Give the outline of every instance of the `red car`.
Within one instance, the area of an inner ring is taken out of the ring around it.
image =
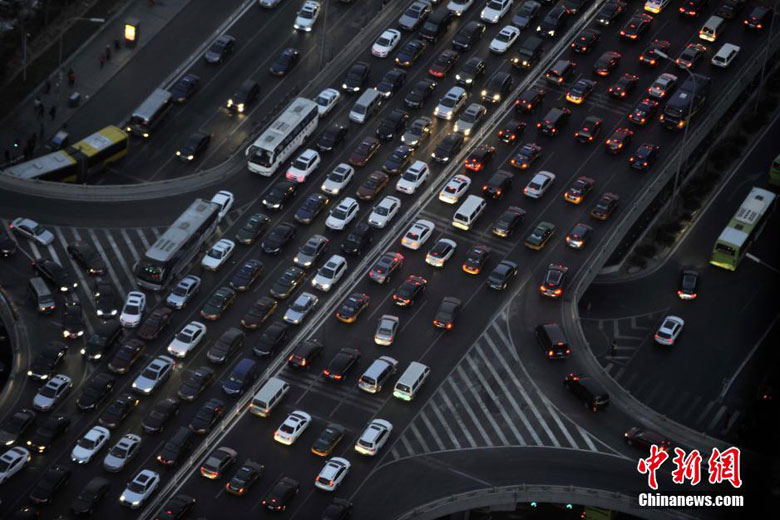
[[[438,78],[443,78],[454,65],[457,61],[460,55],[455,51],[449,49],[442,52],[435,60],[429,69],[429,74]]]
[[[656,39],[639,55],[639,62],[653,67],[657,65],[659,61],[656,51],[660,51],[667,55],[668,55],[671,44],[669,41]]]
[[[634,133],[631,129],[625,128],[617,128],[610,137],[605,142],[605,147],[607,152],[616,155],[622,151],[629,144]]]
[[[629,115],[628,118],[632,123],[639,125],[645,125],[653,116],[657,111],[659,106],[659,102],[650,98],[643,98],[637,105]]]
[[[376,137],[366,137],[351,154],[349,158],[349,163],[354,166],[359,167],[364,166],[373,156],[379,148],[381,143]]]

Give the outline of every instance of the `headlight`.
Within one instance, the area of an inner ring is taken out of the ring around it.
[[[244,104],[245,103],[240,103],[237,105],[237,109],[239,112],[243,112],[245,107]]]
[[[194,155],[188,155],[187,158],[190,162],[191,161],[194,159]]]
[[[83,348],[80,350],[80,354],[82,355],[86,355],[86,350],[87,349]]]
[[[234,103],[232,99],[229,99],[227,103],[227,107],[229,108],[233,106]]]
[[[28,370],[27,373],[28,376],[32,376],[33,374],[32,370]]]

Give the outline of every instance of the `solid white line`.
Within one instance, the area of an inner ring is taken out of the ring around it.
[[[485,390],[493,401],[497,403],[496,405],[504,421],[521,445],[525,444],[523,437],[515,427],[513,420],[509,416],[505,407],[498,404],[500,399],[493,390],[494,384],[488,382],[470,355],[466,357],[466,361],[471,365],[473,372],[479,380]],[[501,430],[499,428],[498,433],[503,437]],[[507,441],[506,444],[514,444]]]
[[[422,435],[419,430],[412,421],[410,424],[410,429],[412,433],[417,439],[427,454],[433,451],[430,448]]]
[[[106,264],[109,275],[113,282],[115,287],[121,296],[122,300],[126,300],[126,292],[119,279],[113,267],[113,265],[93,229],[87,229],[88,232],[96,249]]]
[[[400,439],[404,447],[407,451],[409,456],[410,455],[414,455],[417,453],[416,452],[404,434]]]
[[[394,446],[389,453],[392,457],[397,460],[397,459],[401,458],[401,456],[398,452]]]
[[[578,432],[585,441],[591,451],[596,452],[598,451],[596,447],[592,441],[588,432],[581,427],[575,423],[576,428]]]
[[[116,242],[108,229],[103,231],[111,247],[116,255],[116,258],[119,262],[124,272],[131,287],[134,289],[136,288],[135,279],[132,271],[125,261],[124,256],[122,252],[118,247]]]
[[[455,374],[457,374],[462,379],[463,383],[473,397],[479,405],[479,409],[488,420],[494,431],[499,438],[503,446],[507,446],[511,444],[504,434],[501,428],[488,410],[486,404],[475,390],[474,385],[468,374],[464,371],[462,363],[457,365]],[[475,420],[476,422],[476,415],[472,406],[468,406],[468,410]]]
[[[446,447],[439,436],[436,428],[432,424],[426,415],[424,410],[422,410],[419,415],[420,419],[424,422],[426,428],[430,433],[436,443],[439,450],[446,450]]]
[[[542,395],[541,399],[548,411],[557,425],[572,447],[580,449],[579,445],[576,442],[573,437],[568,430],[564,425],[559,413],[552,405],[551,401]]]
[[[503,332],[498,324],[498,323],[495,319],[491,324],[491,329],[499,336],[501,341],[507,348],[512,355],[516,362],[521,362],[520,358],[516,348],[513,343]],[[505,324],[506,324],[506,320],[502,320]]]
[[[53,243],[46,246],[49,253],[52,259],[59,264],[64,267],[65,267],[58,256],[54,247]]]
[[[462,449],[462,446],[449,425],[445,419],[444,416],[439,408],[436,404],[433,398],[431,398],[428,403],[431,408],[453,444],[456,449]]]
[[[127,229],[121,228],[120,232],[132,256],[135,263],[139,262],[140,258],[137,251],[135,246],[131,240],[129,235],[126,230]]]
[[[442,385],[439,393],[448,410],[450,416],[453,417],[460,428],[460,430],[464,435],[472,448],[477,446],[476,442],[469,431],[466,427],[460,415],[449,398]]]
[[[722,405],[709,424],[707,428],[708,432],[709,431],[713,430],[718,423],[725,412],[727,408],[725,405]]]

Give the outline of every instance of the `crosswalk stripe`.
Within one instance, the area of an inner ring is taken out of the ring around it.
[[[432,398],[428,403],[434,414],[439,421],[443,427],[446,434],[447,434],[455,448],[460,449],[463,447],[446,421],[441,411]]]
[[[40,252],[34,242],[30,240],[26,241],[29,243],[34,258],[41,258]]]
[[[145,250],[147,250],[150,248],[150,244],[145,235],[144,234],[142,229],[135,229],[136,234],[138,235],[141,241],[144,245]]]
[[[479,393],[475,391],[473,382],[469,376],[464,370],[462,364],[458,364],[455,372],[462,380],[464,385],[476,401],[479,406],[479,409],[488,420],[493,429],[493,432],[497,435],[503,446],[508,446],[510,443],[494,418],[493,415],[488,409],[486,404],[479,394]],[[469,411],[476,420],[476,413],[473,412],[473,407],[469,406]]]
[[[279,375],[285,381],[306,391],[326,397],[331,400],[342,401],[350,406],[362,409],[373,414],[377,412],[381,406],[380,404],[359,400],[337,391],[325,390],[321,382],[312,385],[298,378],[292,377],[288,372],[284,372]]]
[[[400,455],[398,452],[395,447],[393,447],[390,452],[391,456],[396,460],[402,457]]]
[[[579,425],[575,425],[579,434],[585,441],[591,451],[597,452],[598,450],[593,442],[592,442],[590,434]]]
[[[159,238],[162,234],[162,233],[159,229],[155,227],[156,228],[151,228],[151,231],[155,237],[155,238]]]
[[[116,255],[116,259],[120,264],[124,272],[127,276],[127,279],[130,284],[131,288],[135,289],[136,287],[135,278],[133,273],[125,261],[124,256],[122,252],[118,247],[116,242],[110,231],[104,229],[103,231],[111,247],[114,251]]]
[[[426,453],[432,452],[425,439],[419,430],[413,421],[410,425],[410,429],[414,436],[415,436]]]
[[[451,377],[446,380],[452,392],[458,400],[466,413],[471,420],[487,446],[492,446],[494,445],[492,440],[485,430],[480,422],[477,418],[472,409],[468,404],[463,394],[455,383]],[[468,385],[468,380],[464,382]]]
[[[727,408],[725,405],[722,405],[708,425],[707,430],[713,430],[717,425],[721,419],[724,413],[726,412]]]
[[[47,249],[51,258],[56,262],[62,266],[65,267],[63,263],[60,259],[54,247],[53,243],[46,246]]]
[[[451,221],[427,211],[422,211],[420,216],[435,223],[446,238],[463,241],[463,240],[477,242],[483,242],[489,245],[497,252],[506,255],[511,251],[514,246],[510,241],[504,241],[494,236],[487,230],[479,233],[473,229],[467,231],[457,230],[452,226]]]
[[[491,324],[491,330],[497,334],[500,337],[501,341],[507,348],[512,355],[516,362],[520,362],[520,358],[515,347],[513,343],[504,333],[499,325],[497,320],[494,320]],[[502,319],[502,323],[506,324],[506,320]]]
[[[580,447],[564,425],[559,414],[550,401],[545,396],[541,396],[541,399],[547,410],[549,414],[560,430],[563,434],[566,439],[572,447],[579,449]]]
[[[416,450],[414,448],[408,440],[406,436],[404,435],[405,436],[401,436],[401,442],[406,450],[407,451],[407,455],[411,456],[416,454]]]
[[[113,263],[106,253],[95,232],[93,229],[87,229],[88,234],[89,234],[96,249],[106,264],[109,275],[113,282],[116,289],[119,293],[123,301],[126,299],[126,292],[117,275],[113,267]]]
[[[448,409],[449,415],[453,417],[460,428],[461,431],[472,448],[477,447],[477,444],[469,431],[466,427],[460,415],[445,391],[443,391],[443,385],[440,389],[439,393],[443,402]]]
[[[684,408],[685,412],[683,419],[687,419],[692,412],[697,409],[699,402],[704,398],[700,395],[695,395],[692,403]]]
[[[125,229],[120,229],[120,233],[127,246],[130,253],[133,258],[134,265],[139,262],[140,258],[137,251],[135,246],[132,242],[129,235]]]
[[[446,449],[446,447],[438,434],[438,429],[434,427],[428,418],[425,410],[421,410],[419,416],[425,425],[426,429],[430,433],[434,440],[437,445],[438,449],[442,451]]]

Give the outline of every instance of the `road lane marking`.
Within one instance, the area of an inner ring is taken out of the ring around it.
[[[134,264],[137,264],[140,260],[137,250],[135,245],[130,238],[129,234],[127,233],[126,229],[122,228],[121,227],[120,232],[124,241],[127,246],[130,253],[133,258]]]
[[[473,411],[469,406],[463,394],[453,380],[455,378],[449,377],[445,383],[448,383],[452,394],[457,398],[466,414],[469,417],[484,441],[485,445],[490,446],[494,445],[491,439],[483,427],[480,421],[479,422]],[[467,385],[468,381],[466,381]]]
[[[471,394],[480,406],[482,412],[490,423],[503,446],[508,446],[510,443],[497,423],[487,408],[487,405],[474,389],[475,386],[464,371],[461,363],[459,363],[455,373],[461,378]],[[468,406],[468,410],[471,415],[476,418],[476,414],[471,406]]]
[[[450,416],[454,418],[464,436],[472,448],[477,447],[477,444],[469,431],[466,427],[460,415],[449,398],[446,392],[438,392],[441,398],[448,410]],[[440,389],[443,389],[443,382]]]
[[[116,254],[116,258],[119,262],[124,272],[127,276],[127,280],[131,283],[131,288],[135,289],[135,279],[134,275],[132,271],[125,261],[124,254],[120,250],[114,238],[111,233],[107,230],[103,230],[111,247]]]
[[[434,400],[432,395],[432,398],[428,401],[428,405],[432,408],[434,414],[437,418],[443,427],[445,432],[456,449],[462,449],[462,445],[460,443],[458,439],[455,435],[452,429],[446,421],[443,414]]]
[[[424,409],[420,411],[419,417],[425,425],[427,430],[433,438],[434,441],[437,445],[438,449],[442,451],[446,449],[446,447],[438,434],[437,430],[430,421],[427,416]]]
[[[105,263],[107,268],[108,273],[121,297],[124,301],[126,298],[126,292],[117,275],[113,267],[113,263],[106,254],[96,234],[93,229],[88,229],[87,231],[96,249]]]

